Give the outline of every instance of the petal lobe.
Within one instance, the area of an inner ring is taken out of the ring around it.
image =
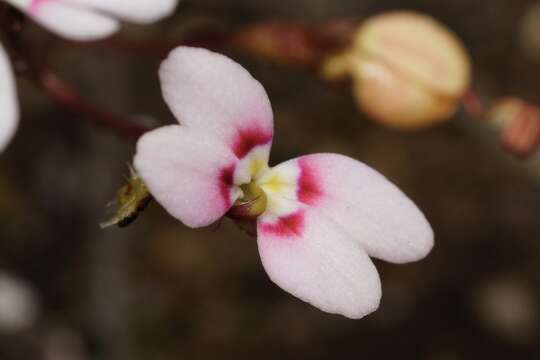
[[[16,130],[18,124],[19,114],[18,103],[16,94],[15,81],[14,76],[7,54],[0,43],[0,127],[0,152],[4,150],[7,145],[11,140]]]

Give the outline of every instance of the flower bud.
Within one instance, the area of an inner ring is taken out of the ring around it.
[[[469,58],[460,40],[445,27],[428,16],[411,12],[399,11],[375,16],[362,24],[356,33],[352,48],[344,53],[331,58],[323,66],[323,75],[330,80],[348,75],[352,77],[354,82],[353,89],[354,97],[361,109],[378,122],[393,127],[403,129],[411,129],[423,127],[447,120],[455,111],[470,82],[470,63]]]
[[[540,143],[540,108],[515,97],[508,97],[500,100],[494,104],[487,114],[487,120],[501,131],[501,141],[504,148],[508,151],[519,156],[525,156],[529,155],[537,148]]]
[[[356,29],[358,22],[352,19],[341,19],[315,24],[308,24],[300,22],[272,21],[249,25],[241,28],[228,39],[229,45],[233,48],[256,57],[282,65],[295,66],[307,69],[316,68],[318,64],[330,54],[340,51],[351,42],[351,38]]]
[[[120,227],[124,227],[130,224],[137,219],[139,213],[145,209],[151,201],[152,197],[146,185],[139,176],[133,167],[129,166],[130,172],[130,177],[125,185],[123,186],[117,191],[116,198],[110,205],[116,205],[117,209],[113,217],[107,221],[100,223],[100,228],[107,228],[116,225]]]
[[[281,22],[270,22],[246,27],[232,37],[231,42],[234,48],[241,49],[256,56],[273,61],[279,64],[288,64],[299,65],[310,64],[313,58],[317,57],[317,49],[313,47],[310,39],[305,27],[298,24],[285,23]]]

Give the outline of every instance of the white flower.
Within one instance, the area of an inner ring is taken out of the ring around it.
[[[433,232],[423,214],[401,191],[373,169],[351,158],[335,154],[317,154],[300,157],[270,168],[268,162],[273,135],[273,114],[267,94],[259,82],[238,64],[223,56],[203,49],[180,47],[173,51],[161,67],[160,76],[164,98],[181,125],[165,126],[143,135],[138,143],[134,164],[153,196],[170,214],[192,228],[209,225],[228,213],[237,216],[238,207],[241,214],[257,218],[258,247],[264,268],[272,280],[285,290],[322,310],[356,319],[377,309],[381,296],[381,288],[378,274],[369,256],[397,263],[419,260],[427,255],[433,246]]]
[[[20,279],[14,277],[7,273],[0,271],[0,333],[15,333],[20,331],[29,330],[36,322],[38,315],[39,306],[36,295],[30,285]]]

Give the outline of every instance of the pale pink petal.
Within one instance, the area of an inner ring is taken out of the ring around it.
[[[256,80],[241,66],[227,57],[204,49],[185,47],[179,47],[173,51],[161,65],[160,74],[163,96],[180,123],[206,132],[215,137],[216,141],[227,146],[241,160],[257,147],[264,147],[267,155],[273,135],[273,118],[271,106],[267,95],[261,84]]]
[[[331,220],[314,208],[310,208],[304,205],[287,215],[276,218],[272,216],[263,215],[258,221],[258,246],[263,266],[273,282],[290,293],[326,312],[340,314],[350,318],[360,318],[376,310],[381,299],[381,288],[378,274],[372,262],[362,247]]]
[[[82,6],[90,9],[94,9],[107,14],[113,15],[121,19],[136,23],[151,23],[172,14],[179,0],[62,0],[66,3]]]
[[[170,125],[152,131],[142,136],[138,141],[134,164],[136,169],[154,197],[169,213],[190,227],[198,227],[210,225],[224,215],[239,195],[234,192],[233,181],[235,166],[238,160],[227,148],[215,142],[214,138],[200,131],[177,125]]]
[[[7,54],[0,43],[0,152],[4,150],[6,146],[12,138],[16,130],[18,123],[18,103],[16,93],[14,76],[9,61]]]
[[[118,30],[120,25],[118,21],[104,14],[101,14],[82,7],[77,7],[60,0],[34,0],[28,5],[24,4],[22,0],[9,0],[15,3],[24,11],[35,21],[52,32],[66,38],[83,41],[100,39],[108,36],[114,33]]]
[[[37,22],[51,31],[61,36],[76,40],[93,40],[106,37],[117,31],[120,25],[117,18],[137,23],[150,23],[158,20],[172,13],[177,4],[178,0],[6,0],[25,12]]]
[[[333,221],[364,248],[370,256],[396,263],[404,263],[421,259],[429,253],[433,246],[433,231],[423,214],[411,200],[383,176],[371,168],[349,157],[333,154],[318,154],[306,156],[283,163],[274,168],[269,174],[287,172],[291,173],[288,198],[318,210]]]

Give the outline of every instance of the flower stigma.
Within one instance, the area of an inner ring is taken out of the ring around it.
[[[265,212],[267,207],[267,197],[265,191],[254,181],[239,186],[243,193],[243,196],[237,200],[229,211],[227,215],[234,219],[253,220]]]

